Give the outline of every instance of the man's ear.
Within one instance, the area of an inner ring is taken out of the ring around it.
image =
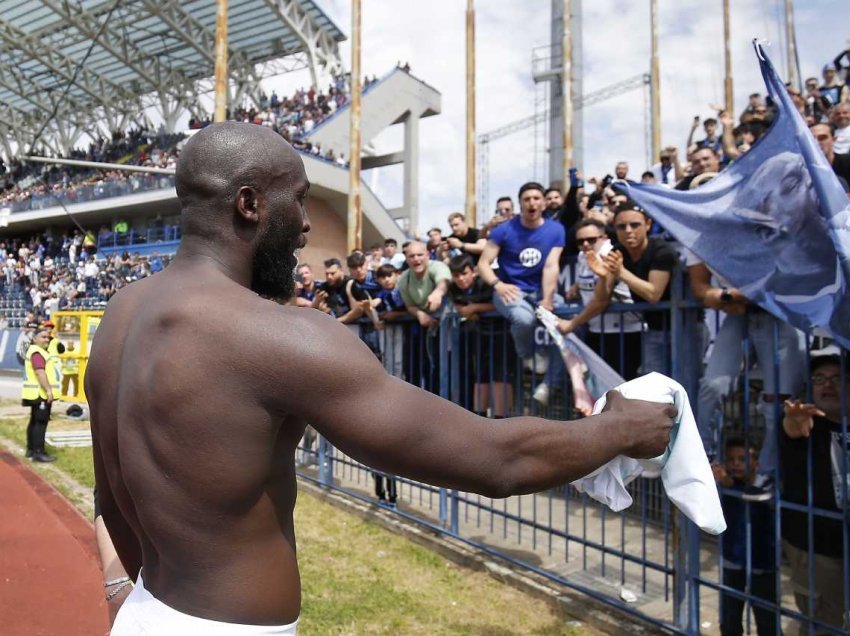
[[[237,193],[236,200],[236,208],[238,213],[247,221],[255,223],[259,222],[259,203],[257,193],[255,189],[249,186],[242,186]]]

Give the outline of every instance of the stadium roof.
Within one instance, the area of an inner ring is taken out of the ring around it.
[[[140,117],[141,110],[150,105],[159,106],[167,125],[182,111],[198,109],[198,95],[211,87],[204,85],[214,74],[216,0],[0,0],[0,136],[24,143],[57,109],[49,131],[61,141],[79,129],[90,130],[100,122],[116,129]],[[229,0],[228,15],[229,71],[233,86],[232,103],[239,103],[245,95],[256,101],[260,92],[259,73],[268,74],[308,67],[316,82],[322,69],[333,72],[341,68],[337,44],[346,37],[313,0]],[[271,71],[258,70],[258,66],[275,60],[281,63]],[[61,98],[69,81],[71,85],[65,98]]]

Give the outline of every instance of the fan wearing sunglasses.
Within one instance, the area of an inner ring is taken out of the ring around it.
[[[625,283],[636,302],[656,303],[668,300],[670,296],[669,283],[678,257],[673,248],[663,239],[647,235],[653,222],[646,213],[630,200],[618,206],[613,222],[617,238],[617,246],[603,259],[610,274]],[[646,330],[643,334],[641,373],[655,371],[669,375],[669,311],[650,311],[645,314]]]
[[[605,232],[605,225],[598,220],[588,218],[579,223],[576,230],[576,242],[579,252],[576,270],[576,282],[567,294],[572,297],[580,296],[584,307],[580,313],[569,319],[559,321],[558,330],[565,334],[572,332],[582,325],[589,323],[585,341],[626,379],[634,379],[640,365],[642,318],[638,312],[613,312],[605,313],[612,301],[619,304],[634,303],[626,284],[611,276],[603,259],[614,249]]]

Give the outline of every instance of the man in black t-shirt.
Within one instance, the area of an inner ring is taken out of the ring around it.
[[[341,263],[337,258],[325,260],[325,281],[320,290],[324,297],[324,301],[330,314],[343,324],[352,324],[363,315],[363,308],[361,302],[368,299],[368,295],[356,282],[353,278],[344,274]]]
[[[816,509],[840,513],[845,520],[830,518],[818,512],[813,512],[813,536],[809,537],[809,514],[783,507],[781,525],[784,550],[791,570],[791,580],[798,610],[809,617],[810,594],[814,594],[812,618],[836,627],[850,628],[844,618],[850,607],[844,607],[844,586],[848,585],[844,577],[844,534],[847,530],[846,521],[850,507],[846,501],[850,484],[847,468],[850,461],[850,435],[842,422],[850,413],[842,413],[841,394],[850,395],[850,371],[845,353],[844,372],[841,363],[842,353],[836,346],[812,353],[811,378],[813,405],[790,400],[786,402],[780,443],[782,476],[782,501],[809,506],[809,483],[806,476],[812,473],[811,506]],[[813,580],[809,579],[809,547],[813,550]]]
[[[462,255],[467,254],[471,255],[476,263],[486,243],[486,239],[480,238],[480,231],[475,228],[470,228],[466,221],[465,217],[459,212],[454,212],[448,216],[448,223],[452,230],[452,234],[447,238],[446,242],[451,251],[452,256]]]
[[[617,236],[617,245],[605,258],[605,263],[610,273],[628,286],[635,301],[653,304],[670,299],[669,283],[677,261],[677,255],[674,249],[662,239],[648,236],[652,222],[645,212],[629,201],[619,207],[614,218],[614,226]],[[661,310],[644,313],[647,329],[643,335],[643,349],[642,374],[654,371],[670,375],[669,336],[669,311]]]
[[[462,320],[460,343],[459,369],[460,373],[461,405],[485,417],[491,405],[494,418],[501,418],[509,415],[512,405],[512,394],[510,377],[512,366],[515,362],[513,344],[507,341],[507,333],[504,323],[490,318],[482,318],[481,314],[495,311],[493,300],[493,288],[485,283],[475,272],[472,258],[466,255],[452,257],[449,265],[452,275],[452,282],[449,287],[449,296]]]

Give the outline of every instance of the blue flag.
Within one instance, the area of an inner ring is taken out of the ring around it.
[[[742,156],[708,182],[691,191],[679,191],[653,185],[617,182],[616,186],[642,207],[678,240],[753,301],[771,313],[801,329],[820,327],[844,346],[850,348],[850,200],[759,43],[754,44],[764,80],[778,111],[770,129]]]

